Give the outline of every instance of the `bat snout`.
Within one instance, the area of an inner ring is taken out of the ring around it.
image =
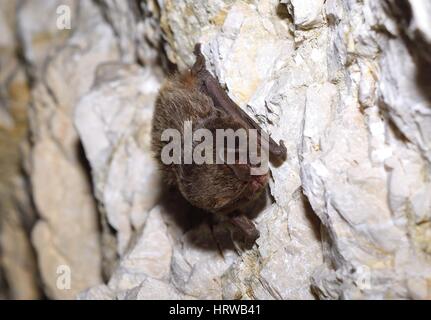
[[[259,191],[267,185],[268,181],[268,174],[263,174],[265,175],[260,175],[252,176],[251,183],[250,181],[252,191],[255,192]]]

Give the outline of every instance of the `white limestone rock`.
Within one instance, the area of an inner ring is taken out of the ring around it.
[[[88,289],[82,292],[77,295],[77,300],[111,300],[115,299],[115,294],[109,288],[109,287],[104,284],[100,284],[102,285],[95,286]]]
[[[416,16],[423,21],[424,9],[418,13],[417,4],[412,5],[412,20],[403,19],[401,8],[391,1],[386,5],[376,1],[362,2],[346,1],[288,1],[296,29],[287,22],[274,14],[275,3],[255,4],[235,3],[228,7],[221,27],[212,26],[193,31],[181,24],[169,6],[164,7],[167,20],[177,23],[168,39],[169,46],[176,54],[171,61],[188,63],[192,44],[197,38],[204,43],[204,51],[209,61],[208,66],[226,87],[233,99],[263,123],[264,127],[276,138],[283,138],[287,143],[289,158],[285,164],[272,170],[271,192],[277,201],[272,210],[278,209],[286,214],[262,214],[257,221],[259,230],[270,230],[272,215],[280,222],[287,218],[287,224],[268,237],[264,232],[258,246],[248,253],[240,253],[243,262],[231,264],[222,277],[222,297],[237,298],[271,297],[276,298],[313,298],[310,287],[319,298],[429,298],[430,266],[428,262],[429,248],[429,201],[425,195],[428,190],[429,137],[428,126],[429,101],[427,77],[421,73],[429,67],[428,56],[418,49],[428,45],[426,39],[418,38],[413,30],[420,28],[427,34],[426,23],[416,22]],[[314,233],[316,222],[305,218],[308,211],[297,194],[302,188],[323,226],[320,237]],[[271,237],[278,239],[283,249],[294,253],[287,259],[280,255],[269,254],[271,260],[262,267],[268,252],[279,252],[271,243]],[[288,229],[306,230],[296,239],[310,239],[294,250],[295,242],[288,238]],[[278,261],[284,261],[287,270],[301,270],[304,278],[292,277],[280,271]],[[190,5],[193,17],[206,16]],[[256,285],[256,279],[264,280],[265,285]],[[418,43],[405,41],[405,35]],[[303,218],[289,220],[290,215]],[[217,11],[211,6],[207,12]],[[413,57],[410,49],[417,50]]]
[[[77,11],[79,6],[77,2],[72,0],[55,0],[43,1],[37,0],[35,1],[27,0],[22,1],[17,9],[17,20],[18,36],[23,52],[23,56],[28,64],[27,68],[33,77],[41,76],[43,71],[43,66],[47,57],[52,54],[65,43],[72,31],[76,26],[78,12]],[[71,25],[72,29],[59,29],[57,23],[61,10],[57,11],[60,6],[70,9]]]
[[[129,244],[133,231],[140,228],[146,220],[146,215],[156,203],[160,192],[160,178],[157,172],[156,164],[150,150],[150,136],[151,124],[154,101],[160,85],[158,78],[149,69],[141,71],[137,66],[120,66],[106,65],[99,70],[100,75],[96,80],[96,84],[92,91],[82,98],[76,109],[75,116],[75,122],[93,171],[93,180],[97,198],[103,206],[110,226],[116,230],[118,243],[118,252],[121,256]]]
[[[245,1],[152,0],[141,3],[108,0],[85,3],[85,10],[76,10],[76,1],[69,4],[80,14],[71,34],[56,31],[51,21],[41,21],[41,16],[33,18],[38,1],[26,1],[18,14],[18,29],[29,74],[35,78],[30,114],[33,142],[30,176],[36,208],[42,218],[35,227],[33,237],[46,294],[55,298],[71,297],[83,289],[79,299],[314,299],[431,298],[431,208],[430,191],[431,133],[430,129],[431,10],[428,1],[293,0]],[[150,129],[154,100],[162,80],[160,66],[167,68],[166,57],[182,71],[194,63],[193,45],[202,42],[208,69],[218,78],[234,101],[260,123],[276,140],[284,139],[289,157],[281,166],[271,166],[270,194],[275,202],[264,207],[255,220],[262,236],[250,250],[244,250],[233,240],[227,223],[209,225],[201,212],[195,210],[173,193],[164,194],[155,162],[150,151]],[[101,237],[109,237],[114,242],[99,245],[95,219],[97,213],[88,178],[76,151],[78,134],[91,168],[91,180],[104,225]],[[55,290],[55,271],[58,264],[70,264],[75,277],[73,291],[66,293]],[[108,282],[101,284],[101,255],[109,259]],[[58,1],[50,1],[42,10],[53,13]],[[10,128],[13,124],[10,118],[1,122]],[[10,43],[7,35],[0,43]]]
[[[422,244],[429,241],[429,233],[423,231],[429,227],[429,203],[422,195],[429,187],[425,177],[429,175],[427,134],[423,129],[428,117],[430,101],[421,89],[423,85],[417,75],[424,66],[418,65],[407,49],[414,50],[412,44],[402,40],[402,17],[396,16],[399,9],[393,1],[388,2],[389,11],[380,1],[370,1],[364,4],[354,1],[326,1],[326,11],[335,25],[331,35],[328,50],[329,77],[336,85],[338,97],[329,104],[319,104],[320,113],[329,115],[330,122],[323,123],[311,113],[305,113],[304,141],[302,152],[304,159],[301,163],[301,175],[304,191],[325,228],[324,255],[328,265],[317,270],[313,279],[315,287],[321,298],[369,299],[400,298],[418,298],[425,299],[430,297],[430,277],[429,250]]]
[[[118,60],[118,55],[116,41],[111,29],[104,21],[98,8],[91,3],[80,3],[80,15],[76,18],[76,28],[71,37],[64,41],[64,46],[60,49],[56,48],[57,41],[49,40],[41,48],[33,37],[39,38],[41,34],[58,31],[52,21],[41,14],[34,18],[30,18],[33,10],[45,9],[56,17],[55,10],[59,2],[32,1],[24,3],[18,14],[18,23],[25,54],[30,64],[29,71],[35,71],[36,81],[32,90],[32,99],[30,115],[33,146],[31,151],[30,176],[34,202],[41,219],[35,225],[32,234],[32,241],[38,256],[39,268],[45,292],[49,298],[65,299],[74,298],[78,292],[102,282],[101,273],[101,252],[99,240],[98,214],[92,193],[90,180],[83,161],[79,138],[74,127],[72,118],[77,101],[91,86],[94,76],[94,71],[99,64],[111,60]],[[58,285],[59,269],[65,265],[70,269],[71,288],[63,288]],[[31,31],[34,23],[37,27],[35,35]],[[50,20],[49,24],[41,23],[40,19]]]
[[[195,58],[190,54],[193,50],[195,43],[202,40],[201,37],[207,39],[216,32],[223,24],[227,13],[233,1],[225,0],[215,0],[203,6],[201,1],[197,0],[188,0],[179,2],[174,0],[156,0],[160,9],[160,24],[167,44],[165,47],[169,59],[181,69],[183,69],[193,64]],[[157,11],[154,7],[152,12],[157,15]]]
[[[128,221],[129,207],[118,207],[119,198],[107,193],[103,187],[105,159],[111,159],[113,150],[103,132],[109,129],[114,130],[111,140],[118,136],[116,128],[130,128],[125,120],[137,108],[136,104],[123,102],[120,113],[112,96],[112,87],[109,93],[102,89],[105,85],[95,89],[80,102],[75,120],[92,167],[96,186],[104,195],[99,197],[104,205],[111,223],[119,232],[118,239],[125,239],[119,251],[121,255],[119,265],[107,285],[120,299],[156,297],[149,293],[155,287],[162,291],[157,297],[169,298],[193,298],[204,299],[241,298],[245,299],[260,298],[308,299],[313,298],[311,291],[311,275],[317,266],[323,262],[317,220],[310,217],[310,211],[298,191],[300,187],[298,158],[295,151],[301,140],[300,132],[304,108],[303,85],[294,82],[306,81],[289,77],[288,68],[294,49],[294,43],[286,23],[275,15],[276,2],[255,4],[234,3],[225,14],[220,30],[212,38],[207,34],[202,36],[210,40],[203,46],[211,68],[226,85],[233,98],[243,107],[248,104],[265,127],[271,130],[277,139],[282,138],[286,141],[291,155],[288,162],[281,167],[273,169],[274,180],[272,192],[279,202],[263,212],[257,221],[262,237],[251,251],[243,251],[232,244],[228,228],[224,223],[211,230],[205,222],[185,232],[174,215],[185,215],[190,209],[178,207],[167,209],[156,208],[168,227],[166,232],[170,240],[170,258],[167,264],[169,272],[163,276],[159,274],[163,267],[159,266],[156,274],[152,267],[151,249],[143,241],[151,225],[147,219],[141,232],[134,233],[136,240],[132,240],[132,228],[118,228],[118,221]],[[199,39],[197,34],[189,34],[185,31],[201,31],[188,28],[174,28],[173,39],[177,55],[173,60],[180,64],[194,59],[190,53],[195,40],[182,41],[177,39]],[[179,24],[182,6],[172,8],[167,4],[162,9],[162,18]],[[136,193],[137,185],[121,183],[121,176],[117,175],[115,181],[119,191],[123,194]],[[291,82],[300,88],[293,94],[285,89]],[[198,16],[203,8],[195,3],[186,8],[197,8],[192,14]],[[126,156],[130,159],[142,150],[132,148]],[[165,236],[154,229],[154,235],[161,244]],[[220,3],[214,1],[214,7],[206,8],[206,12],[216,12]],[[139,213],[142,217],[147,217],[150,208],[140,208]],[[121,164],[129,171],[135,168],[125,160]],[[314,63],[319,64],[324,55],[316,55]],[[287,118],[290,122],[282,130],[280,126]],[[294,100],[286,111],[284,104],[290,100]],[[143,258],[138,260],[130,258],[138,254]],[[102,123],[99,118],[113,119]],[[109,115],[116,114],[115,120]],[[125,136],[131,136],[126,130]]]
[[[282,0],[281,3],[286,3],[290,14],[292,16],[295,27],[301,29],[310,29],[318,26],[322,24],[324,20],[323,10],[324,6],[324,0],[309,0],[305,1],[299,0]]]
[[[17,3],[10,1],[0,1],[0,293],[1,299],[37,299],[41,297],[41,291],[38,285],[38,277],[35,257],[30,241],[29,228],[34,222],[36,218],[36,213],[33,209],[28,188],[28,182],[23,173],[24,162],[22,156],[29,147],[27,139],[28,129],[28,115],[27,110],[30,97],[29,83],[24,68],[20,63],[16,53],[18,42],[15,36],[16,32],[16,15]]]

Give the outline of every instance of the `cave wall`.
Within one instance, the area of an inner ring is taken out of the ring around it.
[[[0,26],[0,103],[0,229],[0,297],[26,298],[135,299],[159,298],[238,299],[431,299],[431,49],[431,5],[425,0],[346,0],[310,0],[122,1],[111,0],[89,1],[20,1],[15,4],[2,0]],[[204,218],[174,193],[165,191],[150,151],[150,130],[153,106],[160,84],[175,70],[184,70],[195,62],[192,52],[195,42],[202,42],[208,69],[217,76],[235,102],[262,125],[276,140],[283,139],[287,148],[288,160],[279,167],[271,167],[270,200],[254,220],[261,235],[251,250],[243,250],[232,237],[226,224],[209,225]],[[72,29],[60,30],[56,24],[58,6],[66,4],[72,12]],[[71,289],[58,287],[59,266],[67,266],[71,272]]]

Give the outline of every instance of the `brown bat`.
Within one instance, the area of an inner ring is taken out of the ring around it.
[[[196,61],[192,68],[183,74],[176,75],[168,80],[162,87],[157,97],[152,129],[152,147],[161,168],[164,179],[170,185],[177,187],[183,196],[194,206],[216,214],[227,216],[233,224],[240,228],[250,240],[258,239],[259,233],[254,224],[242,211],[244,207],[257,199],[267,185],[269,177],[268,173],[260,175],[250,175],[250,169],[255,166],[248,162],[244,164],[237,163],[231,164],[226,163],[216,164],[164,164],[161,160],[162,149],[168,142],[162,141],[161,137],[164,130],[171,128],[183,133],[184,121],[192,121],[192,131],[203,128],[215,133],[217,129],[257,129],[259,146],[263,138],[267,140],[270,156],[283,160],[286,156],[286,149],[282,140],[279,145],[266,135],[262,135],[262,130],[259,125],[231,100],[219,83],[205,68],[205,58],[200,51],[200,44],[196,44],[194,53],[196,57]],[[213,154],[217,156],[214,149]]]

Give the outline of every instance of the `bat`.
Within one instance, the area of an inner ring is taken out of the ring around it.
[[[227,217],[231,223],[241,230],[247,239],[254,241],[259,237],[259,233],[254,224],[247,216],[244,208],[257,200],[267,186],[269,178],[268,172],[257,175],[252,175],[250,170],[255,166],[247,158],[247,163],[229,163],[225,161],[221,163],[166,163],[162,160],[163,150],[169,143],[161,137],[166,129],[174,129],[182,133],[179,141],[175,142],[177,147],[185,147],[185,136],[184,125],[188,120],[192,125],[192,130],[205,129],[212,133],[217,133],[217,129],[230,129],[234,130],[243,129],[248,133],[253,129],[257,131],[258,145],[262,146],[262,141],[266,142],[270,158],[283,161],[286,157],[287,151],[282,139],[278,144],[264,132],[260,126],[230,98],[220,84],[205,67],[205,58],[201,51],[201,44],[196,44],[194,51],[196,60],[191,69],[181,74],[177,74],[167,80],[161,88],[156,100],[152,126],[152,149],[159,164],[165,182],[169,185],[176,187],[185,199],[194,206],[215,214]],[[214,147],[211,151],[214,157],[219,156]],[[192,150],[198,147],[195,140],[192,146]],[[234,152],[238,152],[238,147],[236,143]]]

